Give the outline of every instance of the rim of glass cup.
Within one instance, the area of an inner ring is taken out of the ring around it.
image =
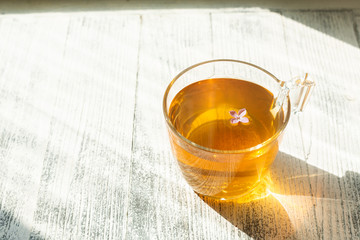
[[[243,149],[233,150],[222,150],[204,147],[196,143],[191,141],[185,137],[180,133],[177,130],[172,123],[168,114],[167,103],[167,98],[171,88],[178,79],[184,74],[192,69],[205,64],[217,62],[229,62],[245,64],[255,68],[262,71],[271,77],[280,84],[282,82],[272,74],[266,70],[254,64],[247,62],[238,60],[228,59],[213,59],[215,60],[210,60],[198,63],[191,66],[187,68],[182,71],[171,81],[166,90],[163,99],[163,113],[167,124],[174,133],[181,139],[187,143],[195,147],[208,152],[218,153],[235,154],[244,153],[256,150],[261,148],[271,143],[278,138],[280,134],[284,131],[289,121],[291,113],[291,105],[289,95],[287,96],[288,104],[288,110],[284,122],[274,135],[273,134],[270,138],[255,146]]]

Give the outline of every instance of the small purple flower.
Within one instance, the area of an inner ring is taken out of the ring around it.
[[[246,117],[245,116],[247,112],[245,108],[241,109],[240,109],[238,114],[237,115],[236,111],[229,111],[230,115],[235,118],[230,119],[230,122],[233,124],[235,124],[239,122],[244,123],[248,123],[249,121],[250,120]]]

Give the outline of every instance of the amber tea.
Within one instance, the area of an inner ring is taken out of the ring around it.
[[[270,111],[274,102],[274,95],[264,87],[248,81],[229,78],[215,78],[199,81],[187,86],[177,93],[170,105],[169,112],[169,118],[175,128],[182,136],[205,149],[205,153],[197,151],[193,146],[185,147],[175,138],[174,134],[170,134],[173,149],[184,176],[195,191],[203,195],[226,199],[238,197],[245,194],[254,189],[256,185],[260,183],[274,159],[278,150],[278,141],[262,146],[261,144],[272,137],[283,124],[284,116],[282,109],[275,115]]]
[[[254,64],[238,60],[224,59],[218,59],[195,64],[180,72],[170,83],[165,92],[163,102],[163,112],[167,124],[172,150],[177,160],[184,177],[191,187],[200,195],[225,200],[234,199],[238,202],[246,202],[265,197],[268,192],[268,182],[267,172],[275,158],[286,126],[292,113],[302,112],[308,101],[315,83],[309,79],[306,73],[304,78],[296,77],[286,81],[280,80],[266,70]]]

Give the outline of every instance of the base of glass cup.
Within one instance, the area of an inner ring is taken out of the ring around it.
[[[262,180],[257,183],[253,188],[246,192],[241,194],[242,195],[232,196],[227,198],[225,197],[220,198],[215,196],[204,195],[195,191],[194,191],[198,196],[204,200],[209,199],[220,201],[232,201],[238,203],[246,203],[262,199],[268,197],[270,194],[269,187],[272,183],[271,178],[267,175],[262,178]]]

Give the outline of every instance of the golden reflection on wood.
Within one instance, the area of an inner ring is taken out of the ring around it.
[[[345,176],[340,178],[336,176],[306,163],[302,160],[293,157],[287,154],[280,152],[278,157],[269,174],[267,181],[264,185],[268,189],[258,189],[258,192],[251,195],[253,199],[248,196],[234,200],[223,201],[204,196],[198,195],[201,199],[228,221],[239,229],[255,239],[262,239],[266,238],[275,239],[305,239],[303,238],[315,239],[320,238],[325,235],[318,226],[325,223],[338,222],[338,227],[342,230],[337,233],[343,237],[350,236],[355,233],[359,234],[359,225],[353,225],[352,221],[358,222],[359,211],[360,207],[357,196],[352,195],[346,196],[342,196],[341,184],[350,184],[350,178],[355,178],[360,180],[360,174],[349,171]],[[311,187],[317,184],[318,189],[316,193],[321,192],[321,195],[315,193]],[[348,186],[349,190],[357,186]],[[340,208],[344,211],[342,213],[338,212]],[[308,175],[303,174],[308,171]],[[350,228],[351,225],[356,228]],[[340,185],[336,185],[337,181]]]
[[[204,202],[206,203],[228,221],[240,230],[244,232],[251,237],[255,239],[263,239],[267,238],[272,239],[287,239],[295,237],[295,230],[287,211],[279,201],[273,196],[269,195],[267,197],[249,202],[243,202],[235,200],[223,201],[207,197],[201,197]]]

